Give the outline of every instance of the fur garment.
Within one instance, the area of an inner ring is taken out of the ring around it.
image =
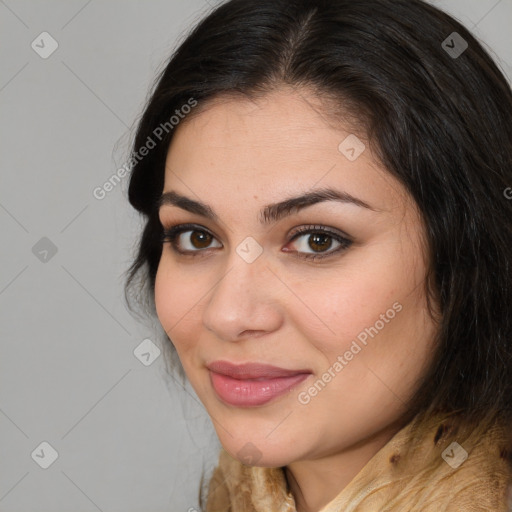
[[[512,512],[512,431],[495,420],[474,430],[462,429],[460,420],[444,415],[418,425],[413,421],[396,433],[387,444],[376,453],[344,489],[318,512]],[[209,484],[206,507],[206,512],[296,512],[295,501],[290,491],[283,468],[249,467],[233,457],[222,448],[219,460]]]

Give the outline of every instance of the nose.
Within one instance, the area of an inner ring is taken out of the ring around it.
[[[214,333],[218,339],[226,341],[238,341],[250,335],[269,333],[279,329],[283,321],[282,302],[279,297],[284,293],[282,284],[273,272],[269,269],[264,253],[251,263],[245,261],[234,252],[221,279],[215,285],[203,311],[203,324],[206,329]]]

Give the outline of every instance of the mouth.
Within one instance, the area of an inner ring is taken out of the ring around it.
[[[210,381],[218,397],[227,404],[239,407],[249,407],[263,405],[288,392],[309,377],[312,373],[310,369],[291,370],[263,364],[253,363],[237,365],[224,361],[217,361],[207,365],[210,372]]]

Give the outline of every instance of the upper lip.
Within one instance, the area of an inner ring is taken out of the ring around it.
[[[302,369],[296,370],[290,369],[286,369],[270,365],[257,363],[248,363],[236,365],[227,361],[216,361],[206,365],[210,370],[216,373],[222,374],[230,377],[242,380],[243,379],[272,378],[287,377],[294,375],[312,373],[310,369]]]

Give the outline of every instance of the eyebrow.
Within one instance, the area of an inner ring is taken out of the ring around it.
[[[298,196],[289,198],[281,202],[269,204],[263,207],[260,213],[260,222],[263,224],[270,224],[299,211],[309,206],[326,201],[335,201],[353,204],[359,207],[374,211],[378,211],[365,202],[345,192],[336,190],[331,188],[324,188],[314,190]],[[191,213],[198,214],[214,221],[218,221],[218,217],[210,206],[182,195],[174,191],[169,191],[162,194],[158,203],[158,209],[165,205],[171,205],[176,206]]]

